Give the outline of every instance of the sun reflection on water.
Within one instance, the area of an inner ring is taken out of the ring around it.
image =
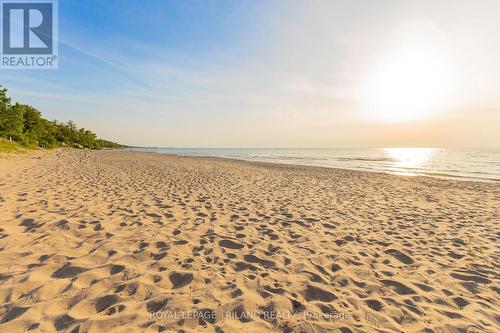
[[[412,172],[412,169],[416,171],[424,166],[436,152],[436,148],[384,148],[384,153],[388,155],[393,161],[395,170],[398,174],[411,176],[412,175],[416,175],[419,173]]]

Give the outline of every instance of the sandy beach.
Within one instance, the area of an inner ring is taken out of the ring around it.
[[[500,263],[500,185],[496,183],[455,181],[321,168],[277,165],[210,158],[181,157],[144,153],[59,149],[54,151],[5,156],[0,161],[0,332],[278,332],[451,332],[464,333],[500,331],[500,285],[498,275]]]

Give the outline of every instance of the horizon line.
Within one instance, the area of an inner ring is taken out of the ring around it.
[[[500,147],[495,147],[491,146],[487,147],[445,147],[433,146],[435,147],[427,146],[387,146],[385,147],[381,146],[359,147],[179,147],[157,146],[147,146],[125,145],[121,145],[125,148],[132,148],[155,149],[319,149],[358,149],[392,149],[396,148],[415,149],[500,149]]]

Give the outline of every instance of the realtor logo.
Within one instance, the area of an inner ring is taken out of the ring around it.
[[[1,1],[1,69],[56,69],[58,65],[57,24],[57,2],[50,0],[35,0],[27,1],[19,0]]]

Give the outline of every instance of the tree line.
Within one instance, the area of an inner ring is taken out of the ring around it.
[[[74,122],[70,121],[66,123],[59,122],[55,120],[51,121],[44,119],[39,111],[32,106],[18,103],[11,104],[11,100],[7,95],[7,90],[0,85],[0,137],[15,141],[25,146],[48,148],[60,147],[62,146],[94,149],[107,148],[119,148],[119,144],[109,141],[97,138],[96,134],[91,131],[84,128],[78,128]]]

